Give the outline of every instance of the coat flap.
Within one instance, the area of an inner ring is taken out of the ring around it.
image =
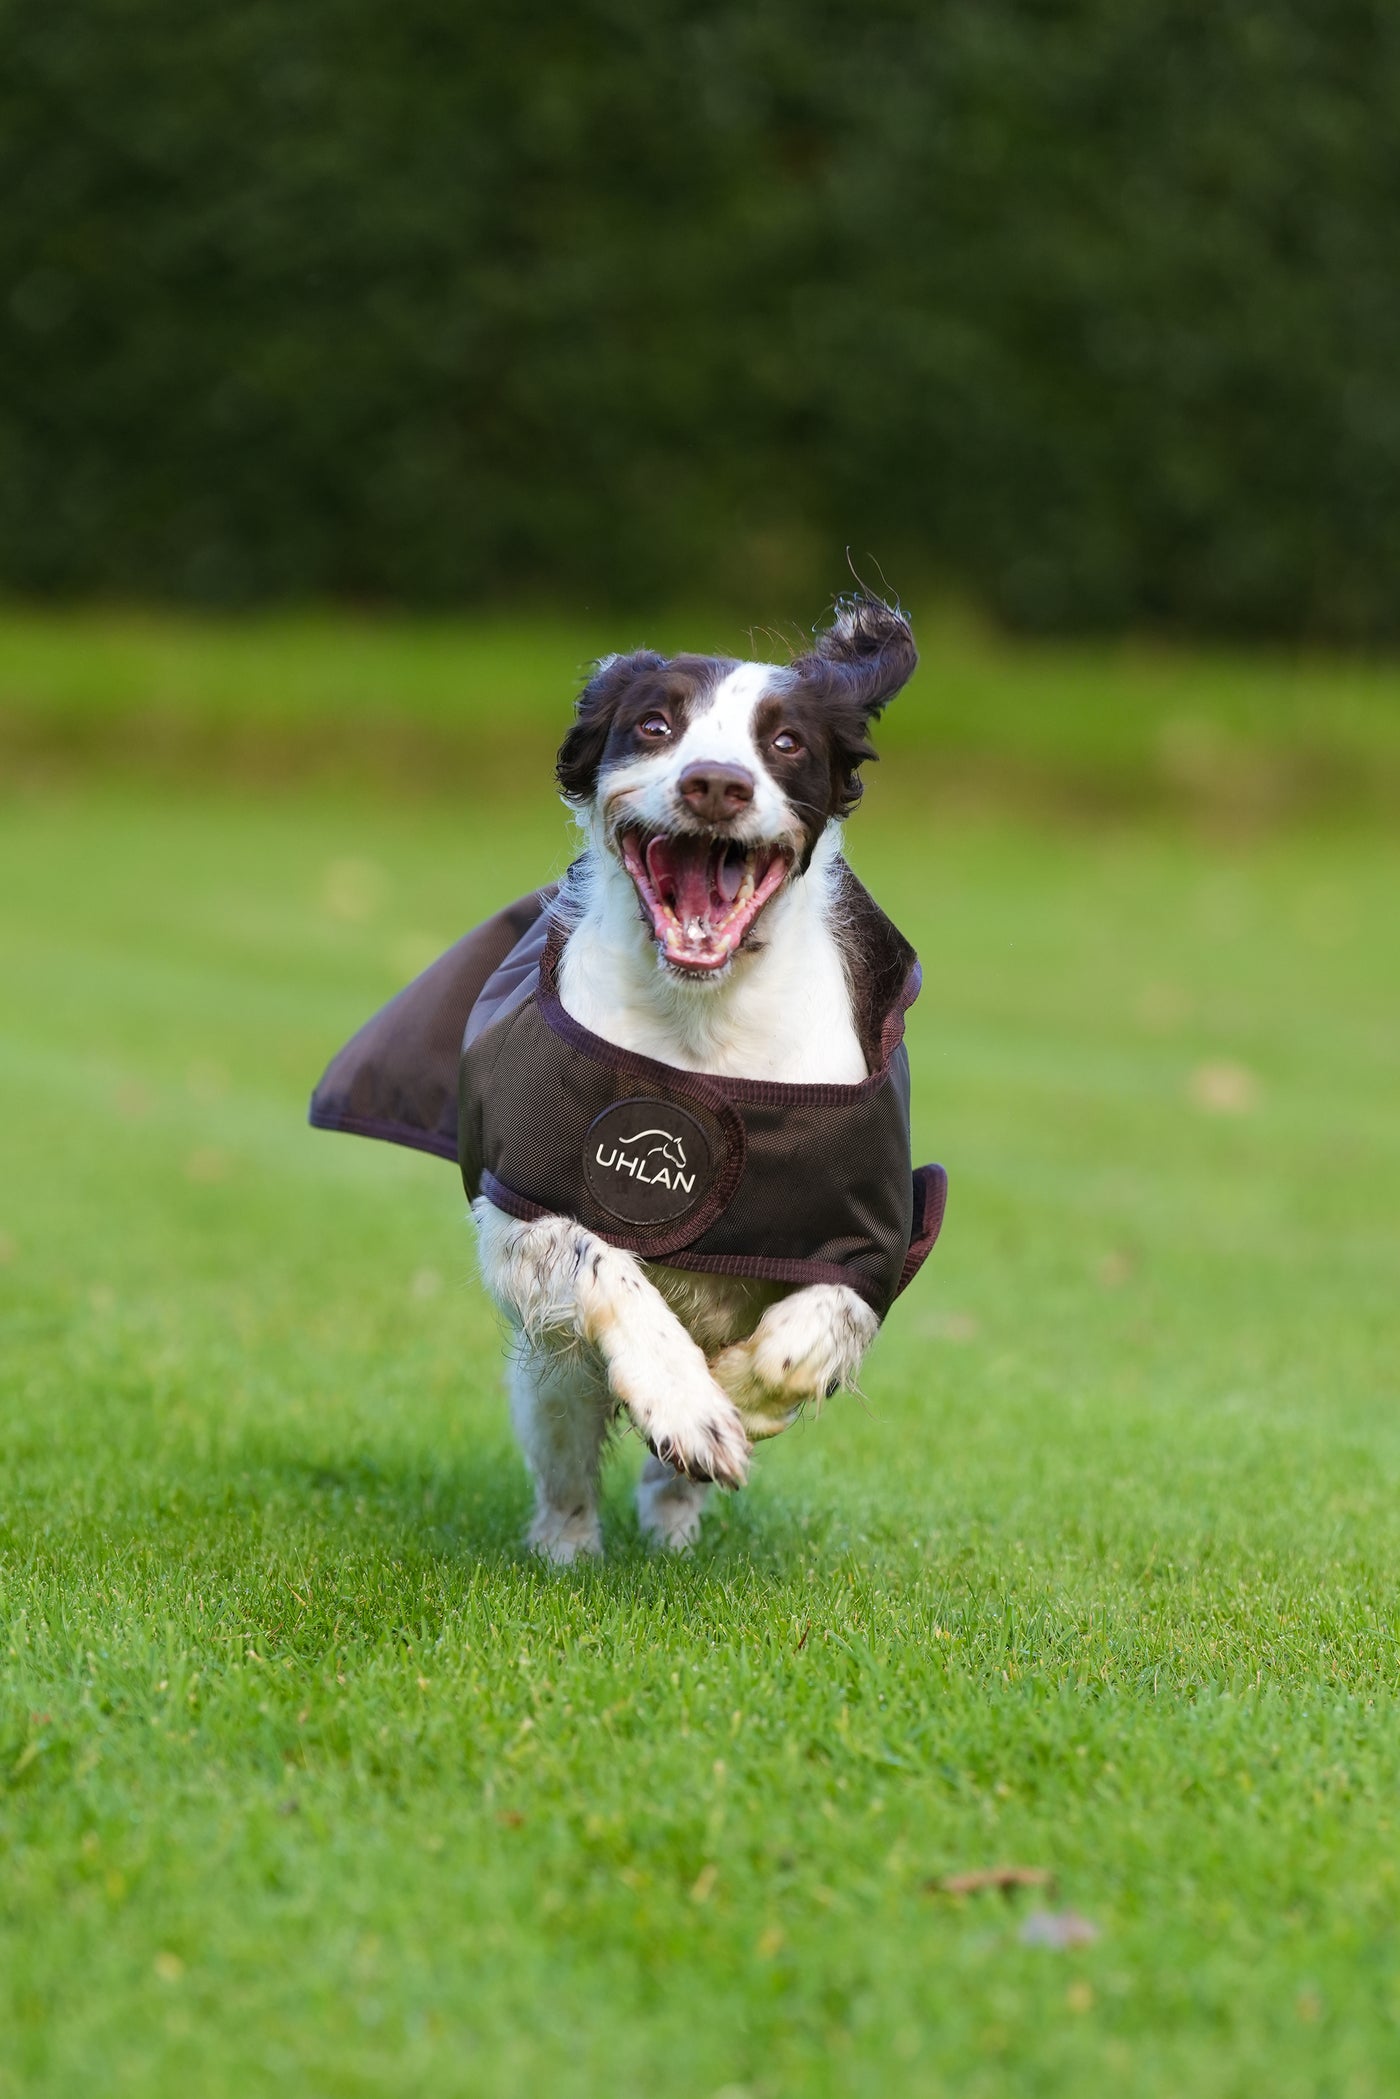
[[[383,1139],[456,1161],[458,1156],[458,1075],[464,1034],[474,1007],[501,966],[543,920],[556,890],[553,885],[516,901],[468,933],[368,1021],[332,1060],[312,1097],[309,1119],[314,1126]]]

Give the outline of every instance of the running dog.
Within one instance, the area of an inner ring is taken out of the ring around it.
[[[716,1082],[718,1107],[799,1103],[811,1159],[826,1141],[811,1117],[870,1099],[917,985],[917,964],[901,942],[902,968],[872,987],[872,906],[842,858],[842,825],[859,800],[871,724],[916,668],[913,632],[900,612],[865,594],[840,604],[831,628],[788,664],[638,652],[598,663],[558,755],[558,783],[582,830],[582,852],[550,908],[562,935],[551,983],[574,1039],[614,1049],[649,1099],[660,1068]],[[711,1485],[739,1488],[749,1472],[752,1439],[855,1381],[888,1293],[838,1275],[840,1260],[706,1255],[703,1235],[669,1259],[638,1252],[655,1217],[692,1198],[696,1141],[676,1114],[651,1113],[634,1132],[622,1121],[585,1161],[615,1231],[503,1195],[504,1177],[485,1174],[473,1206],[483,1282],[518,1334],[511,1370],[512,1419],[536,1488],[529,1544],[555,1564],[601,1552],[598,1477],[612,1423],[625,1413],[651,1447],[637,1491],[641,1529],[658,1546],[683,1550],[696,1538]],[[911,1245],[895,1247],[895,1273],[921,1259],[918,1177],[898,1190]],[[805,1172],[795,1167],[782,1197],[800,1226]],[[906,1088],[902,1167],[908,1175]]]

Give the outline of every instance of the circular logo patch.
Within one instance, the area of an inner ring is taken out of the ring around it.
[[[584,1142],[584,1176],[590,1194],[608,1214],[639,1227],[677,1220],[702,1202],[708,1191],[712,1170],[711,1144],[698,1120],[683,1110],[652,1099],[636,1098],[617,1104],[601,1113],[590,1126]]]

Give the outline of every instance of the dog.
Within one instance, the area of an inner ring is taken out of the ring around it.
[[[608,657],[595,666],[558,755],[557,782],[584,841],[554,908],[568,926],[557,982],[564,1011],[605,1043],[684,1072],[817,1087],[858,1085],[870,1071],[853,1004],[849,934],[842,917],[842,826],[859,799],[871,723],[914,671],[913,632],[902,612],[864,593],[838,605],[832,626],[789,664],[645,651]],[[598,1477],[612,1425],[625,1413],[650,1445],[636,1496],[641,1531],[656,1546],[679,1552],[694,1543],[712,1486],[741,1487],[751,1466],[745,1418],[786,1419],[854,1383],[881,1320],[864,1297],[846,1283],[792,1284],[645,1261],[564,1215],[512,1216],[483,1193],[472,1203],[482,1281],[516,1333],[510,1373],[511,1417],[536,1490],[528,1545],[557,1566],[602,1552]],[[621,1137],[623,1165],[646,1180],[687,1171],[683,1141],[663,1127]]]

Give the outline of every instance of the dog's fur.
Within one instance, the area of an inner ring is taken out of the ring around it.
[[[644,652],[605,659],[582,694],[558,760],[559,783],[585,834],[585,851],[558,904],[571,920],[559,978],[564,1008],[603,1039],[689,1071],[799,1083],[852,1083],[865,1077],[836,909],[840,822],[859,800],[870,723],[915,668],[914,640],[903,615],[865,594],[839,605],[833,626],[789,666]],[[853,1384],[879,1319],[851,1288],[828,1284],[800,1288],[672,1270],[612,1247],[566,1216],[522,1223],[480,1197],[473,1205],[484,1282],[519,1334],[511,1371],[512,1417],[537,1490],[529,1543],[556,1564],[601,1551],[596,1485],[611,1422],[624,1409],[651,1448],[637,1493],[641,1528],[655,1543],[681,1550],[695,1539],[710,1484],[741,1485],[751,1455],[735,1398],[775,1414]],[[686,888],[667,889],[668,851],[732,870],[704,913],[682,920]]]

